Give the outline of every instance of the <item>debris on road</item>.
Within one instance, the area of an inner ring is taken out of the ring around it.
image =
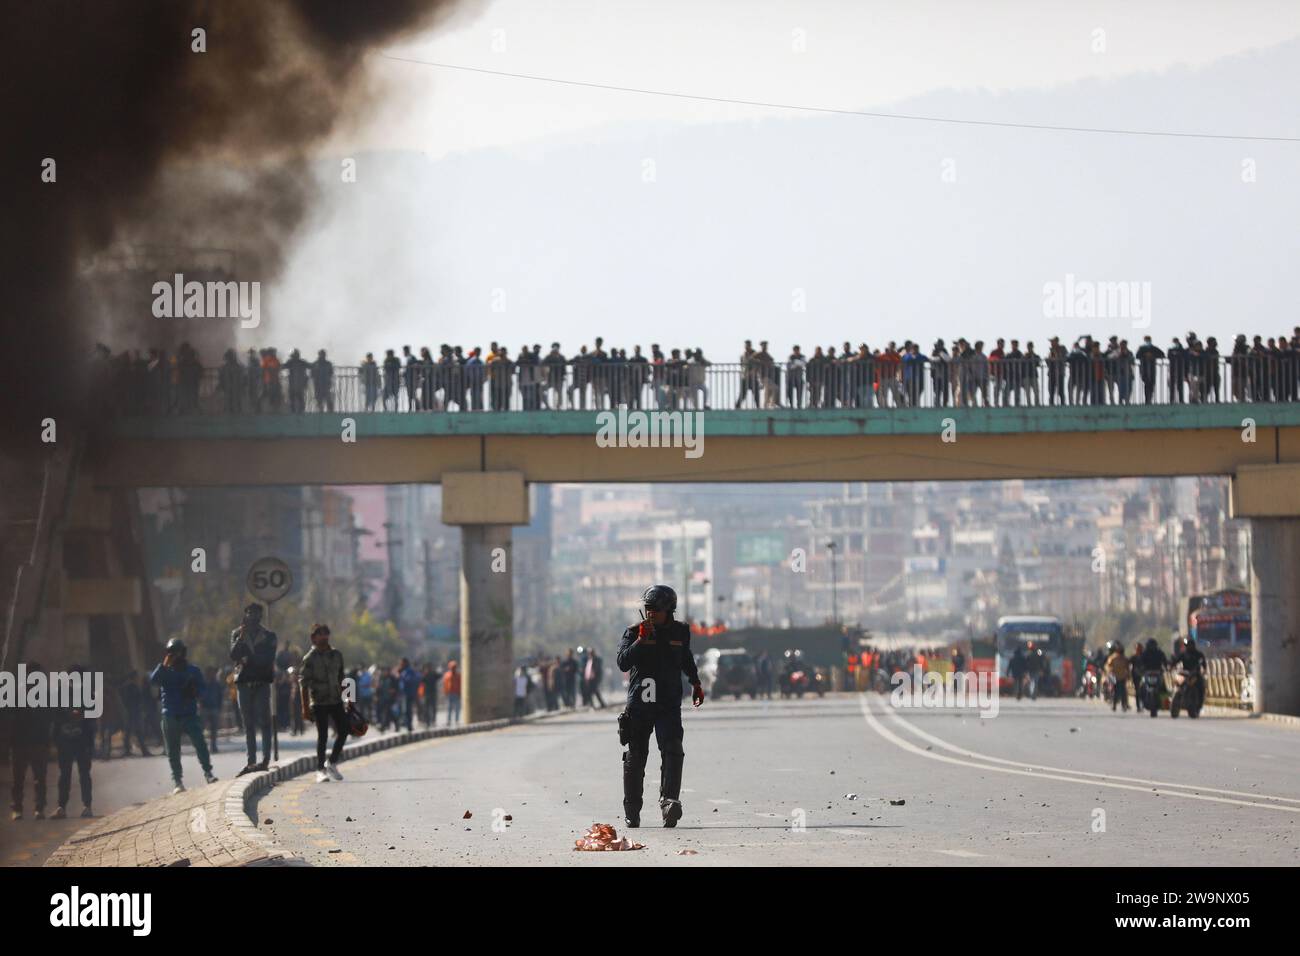
[[[898,799],[896,800],[890,800],[890,806],[901,806],[905,805],[905,799]]]
[[[472,815],[471,811],[466,810],[463,815],[462,819],[471,819]]]
[[[503,815],[503,820],[506,822],[512,822],[513,816],[509,814]]]
[[[611,851],[639,850],[644,848],[644,844],[635,843],[625,836],[619,839],[613,826],[606,824],[594,823],[581,838],[575,841],[575,851]]]
[[[845,798],[849,800],[857,800],[860,796],[856,793],[851,793],[853,792],[845,794]]]
[[[698,855],[698,851],[693,849],[686,848],[682,848],[677,851],[677,855]]]

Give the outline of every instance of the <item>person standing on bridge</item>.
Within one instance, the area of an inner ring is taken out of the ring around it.
[[[626,827],[639,828],[643,796],[643,785],[650,733],[654,732],[661,756],[660,808],[664,827],[674,827],[682,815],[680,796],[684,755],[682,744],[684,734],[681,721],[682,675],[686,675],[693,689],[692,702],[698,708],[705,698],[691,648],[689,625],[673,619],[678,597],[667,585],[654,585],[643,592],[644,620],[624,630],[617,654],[619,670],[629,673],[627,706],[618,719],[620,742],[628,748],[623,755],[624,813]]]

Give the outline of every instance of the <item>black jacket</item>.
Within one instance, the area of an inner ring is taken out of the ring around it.
[[[230,659],[240,665],[235,682],[237,684],[264,683],[269,684],[274,681],[274,666],[276,655],[277,636],[273,632],[259,626],[258,633],[253,637],[251,649],[248,641],[244,639],[242,626],[232,630]]]
[[[681,675],[685,674],[692,686],[699,683],[698,671],[690,645],[690,629],[685,623],[673,620],[655,628],[654,633],[634,647],[638,634],[639,625],[630,626],[624,631],[617,653],[617,662],[620,670],[628,673],[628,709],[650,709],[656,703],[665,707],[680,708],[682,701]],[[645,688],[642,681],[647,678],[654,679],[654,703],[644,700]]]

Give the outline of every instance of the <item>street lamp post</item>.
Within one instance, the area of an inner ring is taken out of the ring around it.
[[[836,553],[836,543],[831,539],[826,545],[831,557],[832,583],[832,624],[837,626],[838,622],[837,597],[837,576]]]

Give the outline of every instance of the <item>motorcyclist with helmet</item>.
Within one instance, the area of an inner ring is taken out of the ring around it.
[[[660,808],[664,827],[674,827],[682,815],[680,796],[683,760],[681,710],[683,673],[691,683],[693,705],[699,707],[705,699],[690,643],[690,626],[673,618],[678,598],[671,587],[656,584],[643,592],[644,620],[624,630],[616,658],[620,670],[628,673],[628,702],[618,721],[620,742],[628,747],[623,755],[624,817],[628,828],[639,827],[643,796],[643,783],[650,735],[653,730],[661,755]]]
[[[1198,672],[1204,669],[1206,661],[1205,655],[1199,649],[1195,637],[1188,636],[1183,643],[1183,647],[1174,657],[1172,662],[1174,666],[1182,665],[1185,671],[1194,671]]]
[[[1137,670],[1135,674],[1135,682],[1140,680],[1140,676],[1152,671],[1162,673],[1169,663],[1168,657],[1159,647],[1155,638],[1150,638],[1142,648],[1134,654],[1137,661]],[[1139,698],[1138,703],[1139,707],[1144,706],[1144,702]],[[1135,683],[1135,687],[1140,688],[1141,684]]]
[[[1181,668],[1183,676],[1175,679],[1179,685],[1171,705],[1171,717],[1177,717],[1180,706],[1186,708],[1190,717],[1198,716],[1201,706],[1204,702],[1205,694],[1203,673],[1206,665],[1205,655],[1199,650],[1195,636],[1188,636],[1173,659],[1174,666]],[[1190,701],[1187,696],[1190,691],[1194,695]]]

